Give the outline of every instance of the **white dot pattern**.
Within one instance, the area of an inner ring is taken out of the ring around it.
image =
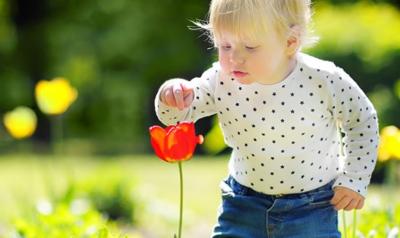
[[[159,101],[159,92],[155,99],[156,114],[162,123],[169,125],[185,120],[194,121],[217,113],[224,136],[225,143],[233,149],[229,163],[229,173],[242,184],[264,194],[287,194],[305,192],[324,185],[333,179],[336,180],[333,186],[344,186],[365,196],[372,172],[375,166],[379,136],[376,112],[372,104],[353,79],[342,69],[331,62],[322,60],[303,53],[298,53],[296,68],[281,82],[271,85],[255,83],[245,85],[223,75],[217,62],[200,77],[191,80],[195,90],[195,98],[190,108],[181,111],[167,106]],[[338,128],[344,133],[343,146],[344,155],[340,156],[340,142]]]

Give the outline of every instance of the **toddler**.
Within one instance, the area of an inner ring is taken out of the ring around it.
[[[218,219],[211,237],[248,238],[279,237],[341,237],[338,228],[338,210],[362,209],[371,175],[376,163],[376,152],[379,138],[376,111],[365,94],[351,77],[341,68],[332,63],[301,52],[302,48],[314,44],[317,40],[310,32],[311,10],[311,0],[211,0],[209,20],[206,24],[195,23],[207,31],[218,52],[218,60],[200,76],[189,81],[182,79],[172,79],[165,82],[160,88],[155,99],[156,114],[162,123],[169,125],[182,121],[196,121],[203,117],[217,114],[225,142],[232,150],[229,162],[229,175],[220,183],[222,202],[218,212]],[[344,132],[343,148],[338,130]]]

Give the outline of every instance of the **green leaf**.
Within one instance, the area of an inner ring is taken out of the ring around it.
[[[108,238],[108,230],[105,228],[101,228],[103,229],[100,229],[99,233],[98,238]]]
[[[203,147],[208,153],[212,154],[216,154],[222,151],[223,150],[227,147],[224,141],[224,137],[221,129],[218,123],[218,118],[215,116],[213,119],[213,125],[211,129],[206,135],[204,140]]]
[[[396,96],[400,99],[400,78],[395,84],[394,88]]]

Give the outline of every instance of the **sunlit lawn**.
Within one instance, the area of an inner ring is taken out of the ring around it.
[[[177,228],[179,209],[179,177],[177,164],[170,164],[160,160],[153,156],[128,156],[92,158],[88,157],[75,157],[55,158],[47,156],[30,155],[26,156],[18,155],[4,156],[0,156],[0,236],[8,226],[12,217],[22,214],[21,212],[49,194],[59,194],[63,193],[69,181],[84,179],[89,176],[106,176],[110,174],[119,174],[130,182],[134,192],[133,196],[140,200],[140,207],[137,211],[139,223],[136,227],[145,237],[172,237]],[[218,186],[221,179],[227,176],[227,170],[228,156],[218,157],[205,157],[195,156],[192,160],[185,162],[183,166],[185,183],[184,188],[184,222],[183,237],[209,237],[216,220],[217,212],[220,201],[220,191]],[[389,194],[379,186],[371,186],[366,204],[366,209],[378,208],[383,209],[394,202],[400,195],[399,190],[392,190]]]
[[[121,173],[122,177],[130,179],[135,192],[134,196],[142,201],[142,207],[138,216],[140,228],[146,237],[165,237],[176,232],[179,212],[179,182],[178,165],[164,162],[153,156],[135,156],[103,157],[99,159],[75,157],[57,158],[46,156],[0,156],[0,232],[13,216],[18,215],[21,210],[26,209],[38,200],[46,198],[46,194],[58,194],[63,193],[70,179],[79,180],[92,175],[101,176],[107,176],[107,173]],[[184,234],[196,234],[196,237],[207,237],[211,232],[215,219],[220,197],[218,185],[220,180],[226,176],[228,156],[220,157],[201,157],[195,156],[192,160],[186,161],[183,165],[184,181]]]

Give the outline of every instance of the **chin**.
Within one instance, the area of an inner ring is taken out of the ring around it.
[[[236,78],[237,81],[242,84],[249,84],[254,83],[250,80],[246,79],[242,79]]]

